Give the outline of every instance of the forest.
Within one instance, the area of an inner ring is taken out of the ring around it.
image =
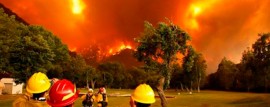
[[[135,50],[129,49],[123,50],[116,55],[112,56],[107,56],[101,53],[99,47],[94,45],[83,51],[70,51],[67,45],[62,42],[56,35],[41,26],[29,25],[16,20],[16,16],[6,14],[3,9],[0,9],[0,71],[1,75],[7,75],[16,79],[16,83],[26,83],[27,79],[35,72],[45,72],[49,78],[63,78],[71,80],[79,87],[94,87],[105,86],[109,88],[125,89],[134,88],[141,83],[147,83],[158,89],[166,89],[170,88],[185,91],[200,91],[200,89],[209,89],[233,91],[262,92],[270,92],[270,33],[266,33],[258,34],[258,38],[252,46],[247,48],[242,54],[241,63],[235,63],[224,57],[219,63],[217,71],[207,76],[206,71],[207,66],[214,66],[212,65],[206,65],[206,61],[202,53],[198,52],[188,43],[192,40],[190,35],[188,34],[179,27],[168,20],[165,22],[161,22],[154,26],[146,20],[144,32],[135,39],[138,44]],[[129,55],[137,64],[126,67],[124,63],[117,61],[108,60],[118,55]]]

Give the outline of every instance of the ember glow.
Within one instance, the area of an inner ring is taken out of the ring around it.
[[[100,46],[106,54],[113,54],[124,48],[132,48],[136,47],[133,38],[137,37],[143,32],[144,22],[145,21],[155,24],[160,21],[166,21],[165,18],[169,19],[186,31],[191,35],[192,39],[191,43],[197,50],[203,54],[207,61],[208,67],[208,72],[215,72],[219,63],[224,56],[235,62],[239,62],[243,51],[253,43],[258,38],[257,34],[265,32],[266,33],[270,32],[270,14],[269,10],[270,4],[270,0],[119,0],[115,1],[101,0],[0,0],[1,3],[16,13],[26,21],[31,24],[41,25],[48,29],[61,38],[63,42],[67,44],[70,50],[77,51],[92,44],[96,44]]]

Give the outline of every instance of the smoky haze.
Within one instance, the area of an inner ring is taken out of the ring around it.
[[[98,44],[105,49],[116,47],[123,43],[128,45],[135,46],[133,39],[139,36],[143,30],[144,20],[154,24],[161,21],[166,21],[165,18],[169,19],[189,33],[192,38],[192,44],[197,50],[203,54],[207,61],[208,69],[208,73],[215,72],[219,63],[224,56],[236,63],[240,61],[242,52],[253,43],[258,38],[257,33],[270,32],[270,14],[269,9],[270,5],[270,1],[266,0],[218,0],[199,0],[201,1],[193,0],[141,0],[79,0],[82,4],[83,11],[79,14],[72,13],[73,4],[72,0],[0,0],[0,2],[12,10],[29,23],[36,25],[41,25],[50,30],[62,39],[62,41],[68,45],[70,49],[80,47],[84,47],[90,44]]]

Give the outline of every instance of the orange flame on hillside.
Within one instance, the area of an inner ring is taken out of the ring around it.
[[[134,49],[136,43],[133,42],[133,38],[140,36],[144,29],[143,22],[148,21],[154,25],[160,21],[166,22],[165,18],[168,18],[189,34],[192,38],[191,44],[200,52],[204,55],[207,61],[209,72],[214,72],[216,69],[218,64],[223,57],[229,56],[234,61],[240,61],[242,51],[250,46],[258,38],[257,34],[270,32],[270,17],[269,10],[270,4],[270,0],[185,0],[118,0],[114,2],[106,0],[0,0],[0,3],[9,8],[28,23],[36,25],[40,25],[51,31],[60,38],[64,43],[68,45],[70,50],[75,51],[81,51],[80,48],[86,48],[90,45],[96,44],[100,47],[100,54],[112,55],[124,49]],[[126,41],[123,43],[118,41]],[[127,41],[130,43],[125,43]]]
[[[111,55],[117,54],[118,53],[125,49],[132,49],[132,46],[128,44],[121,43],[121,44],[115,47],[111,48],[110,48],[108,53]]]
[[[77,50],[77,48],[75,47],[71,48],[68,49],[72,52],[76,52]]]

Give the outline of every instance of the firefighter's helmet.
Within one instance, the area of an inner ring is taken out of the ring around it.
[[[105,87],[101,87],[100,89],[99,87],[99,92],[102,93],[106,93],[106,91]]]
[[[151,104],[155,102],[155,95],[153,90],[149,85],[145,84],[139,84],[141,85],[137,86],[134,92],[131,97],[132,97],[132,98],[134,101],[146,104]]]
[[[69,80],[63,79],[64,80],[60,80],[55,83],[51,88],[49,92],[49,99],[47,101],[48,104],[52,106],[66,106],[74,103],[75,101],[78,97],[79,91],[76,90],[76,88]]]
[[[46,75],[46,74],[39,72],[38,73],[34,73],[29,79],[27,83],[26,90],[27,92],[32,93],[41,93],[46,91],[50,88],[51,84],[50,81]]]
[[[93,89],[91,88],[89,88],[88,91],[88,93],[93,93]]]

